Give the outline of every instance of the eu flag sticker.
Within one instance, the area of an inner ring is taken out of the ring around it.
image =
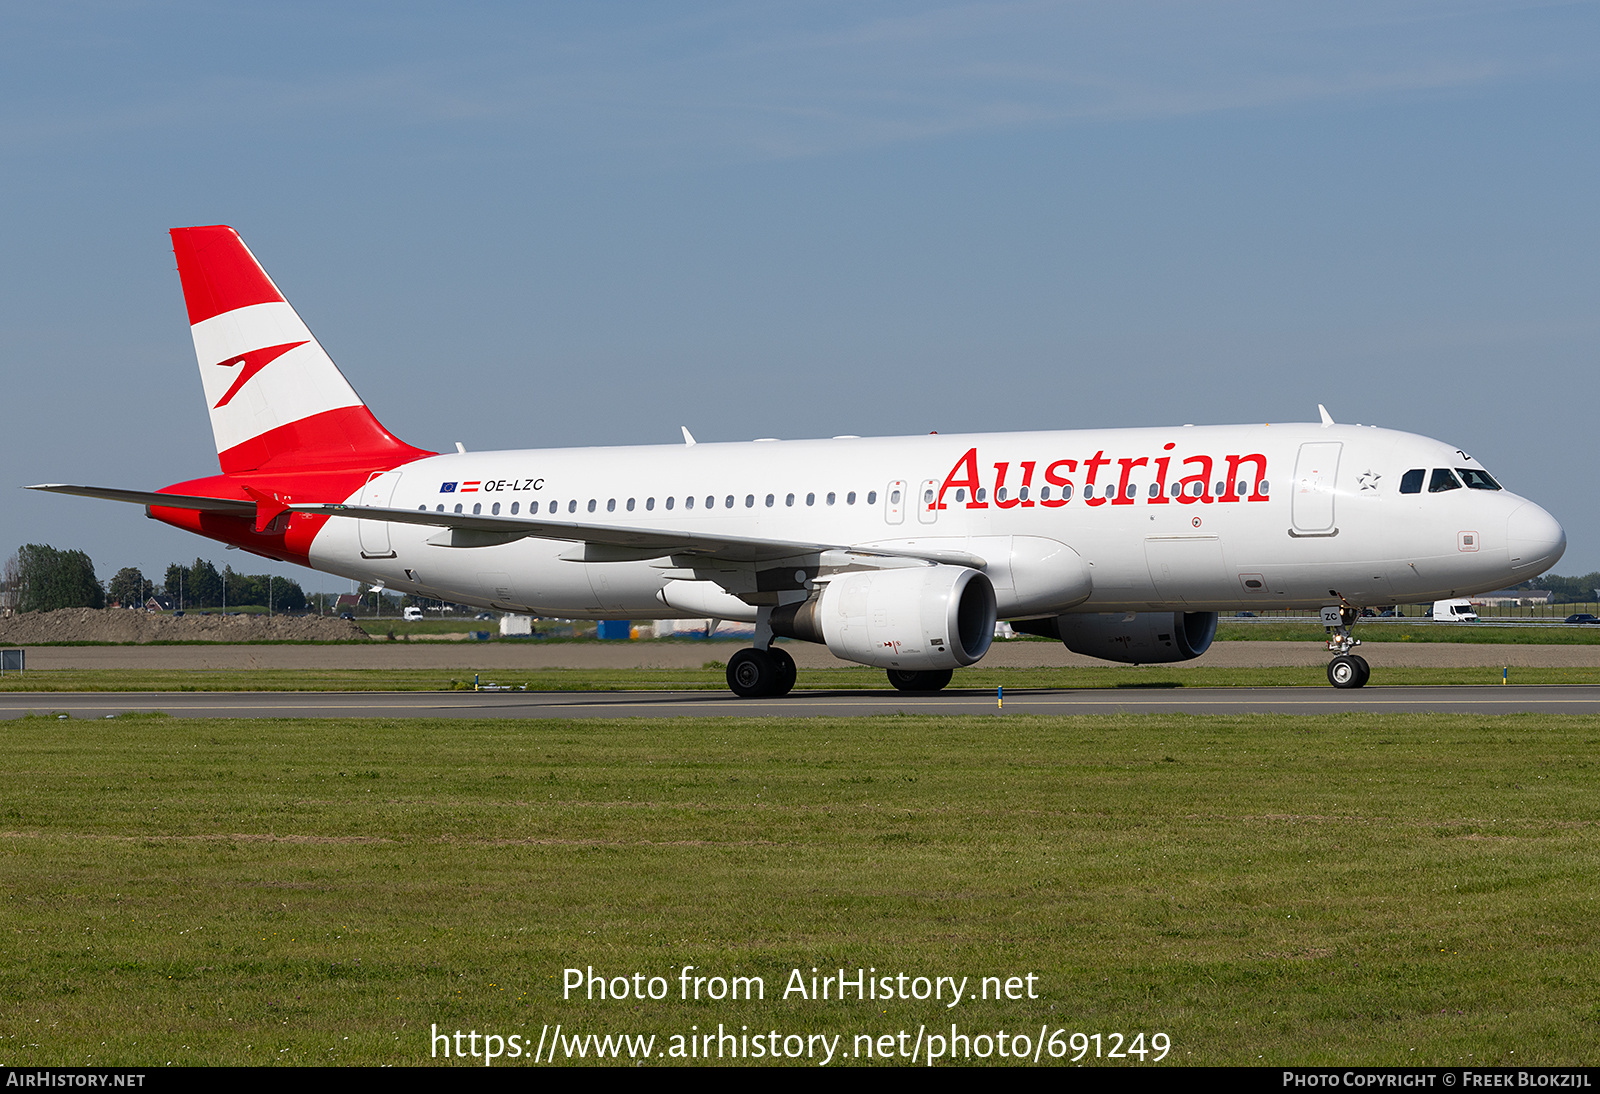
[[[452,493],[456,491],[458,484],[457,482],[446,482],[441,485],[440,493]]]

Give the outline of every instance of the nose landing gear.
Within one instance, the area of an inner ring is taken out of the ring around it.
[[[1361,688],[1368,682],[1371,673],[1370,666],[1364,658],[1350,651],[1362,643],[1351,635],[1350,629],[1358,619],[1358,609],[1341,599],[1339,605],[1322,607],[1320,614],[1322,622],[1328,633],[1327,649],[1336,654],[1327,667],[1327,679],[1336,689]]]

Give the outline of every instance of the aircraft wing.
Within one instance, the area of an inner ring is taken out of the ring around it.
[[[759,563],[841,550],[857,555],[915,559],[984,569],[986,560],[966,552],[937,548],[870,546],[766,539],[678,530],[498,516],[459,514],[341,504],[292,504],[288,510],[330,516],[365,519],[442,528],[444,533],[428,541],[441,546],[480,548],[528,537],[582,543],[585,553],[573,556],[574,561],[618,561],[677,555],[699,555],[721,560]]]
[[[119,501],[143,505],[224,513],[232,515],[253,517],[256,513],[257,502],[248,500],[231,499],[65,484],[40,484],[24,487],[27,489]]]

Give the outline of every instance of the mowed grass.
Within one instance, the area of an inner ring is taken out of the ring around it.
[[[684,1034],[726,1028],[854,1036],[959,1026],[962,1032],[1167,1033],[1172,1064],[1592,1064],[1600,1041],[1594,955],[1600,948],[1599,717],[1441,715],[996,717],[583,721],[5,721],[0,799],[0,1064],[430,1064],[430,1028],[537,1037],[546,1022],[576,1033]],[[1039,999],[961,1003],[783,1000],[790,969],[966,977],[1036,975]],[[592,967],[607,974],[667,977],[675,997],[659,1002],[562,1000],[563,969]],[[764,1002],[677,1002],[678,969],[765,978]]]
[[[1496,626],[1491,623],[1454,623],[1413,620],[1361,620],[1352,631],[1364,643],[1400,642],[1405,643],[1555,645],[1600,645],[1600,626]],[[1244,621],[1224,619],[1218,621],[1217,641],[1264,641],[1323,642],[1328,634],[1315,622],[1283,622],[1272,620]]]
[[[150,669],[108,670],[49,669],[6,675],[0,682],[0,693],[277,691],[409,692],[471,689],[474,673],[461,670],[336,669],[332,670]],[[1324,666],[1224,667],[1202,665],[1054,667],[1038,668],[985,667],[981,665],[957,671],[950,688],[959,690],[1084,689],[1305,686],[1328,687]],[[545,691],[594,691],[727,690],[725,672],[720,660],[699,669],[491,669],[480,672],[481,682]],[[1499,666],[1425,667],[1376,667],[1370,686],[1430,686],[1600,684],[1600,668],[1511,666],[1506,676]],[[796,691],[890,690],[883,669],[841,664],[838,668],[801,669]]]

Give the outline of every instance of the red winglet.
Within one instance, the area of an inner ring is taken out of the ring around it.
[[[246,485],[242,487],[245,493],[257,503],[255,532],[264,533],[273,520],[289,510],[289,504],[252,486]]]

